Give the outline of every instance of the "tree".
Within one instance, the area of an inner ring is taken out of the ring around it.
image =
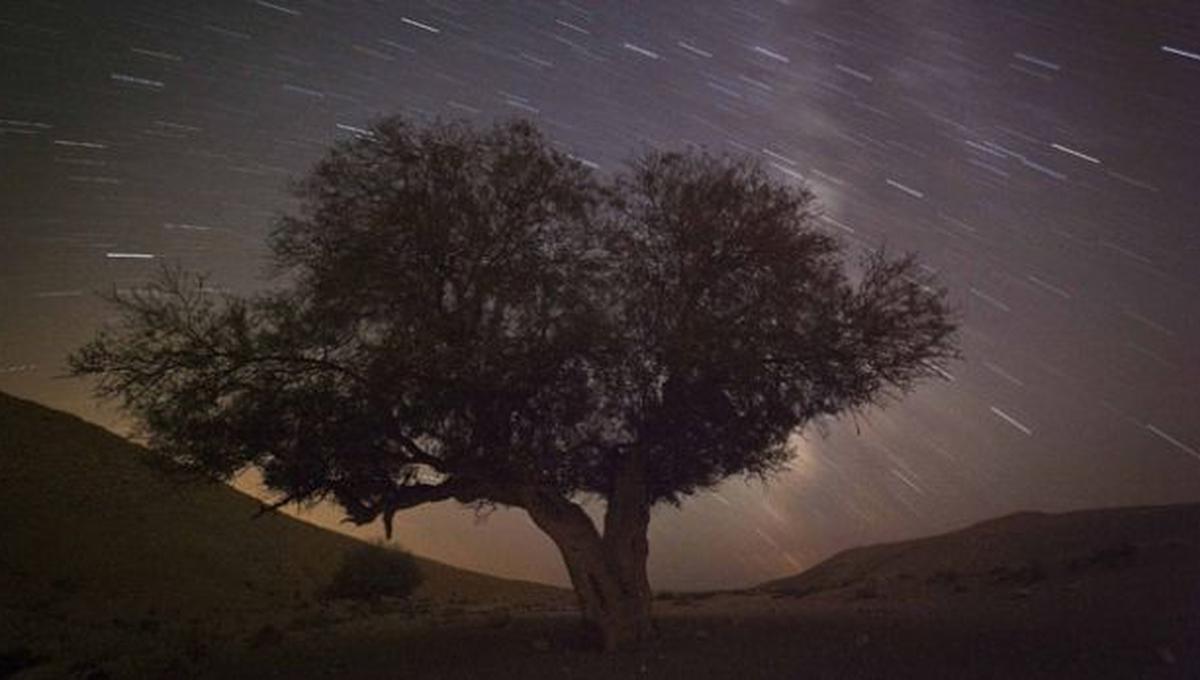
[[[514,122],[479,131],[455,123],[418,127],[394,118],[377,123],[367,135],[339,143],[296,188],[299,211],[280,220],[271,236],[276,288],[256,296],[214,298],[199,277],[170,271],[147,289],[112,297],[122,318],[70,357],[74,374],[98,376],[97,395],[120,398],[153,449],[219,479],[255,467],[278,496],[273,506],[332,499],[355,524],[382,520],[389,535],[395,512],[442,500],[521,507],[561,550],[584,617],[607,650],[638,644],[651,632],[647,529],[652,505],[673,502],[733,475],[769,476],[788,462],[790,438],[816,418],[856,411],[909,388],[954,355],[954,329],[943,295],[909,258],[869,255],[849,274],[836,241],[813,227],[817,209],[809,190],[774,183],[754,162],[693,153],[647,153],[614,178],[602,179],[547,143],[530,123]],[[604,501],[603,521],[598,527],[580,505],[590,498]]]

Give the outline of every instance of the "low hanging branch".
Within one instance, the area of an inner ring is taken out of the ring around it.
[[[397,512],[425,504],[454,499],[464,503],[469,503],[481,498],[479,486],[459,479],[451,479],[439,484],[415,484],[394,486],[377,498],[365,499],[357,490],[334,487],[334,494],[347,513],[346,521],[360,526],[374,522],[378,518],[382,519],[387,539],[392,538],[393,518]]]

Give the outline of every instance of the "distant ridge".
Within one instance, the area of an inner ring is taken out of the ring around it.
[[[1088,510],[1058,514],[1022,512],[980,522],[966,528],[935,536],[846,550],[800,574],[764,583],[756,589],[803,596],[928,598],[937,592],[1031,594],[1039,590],[1095,591],[1093,601],[1108,599],[1123,606],[1125,596],[1136,597],[1140,606],[1157,602],[1168,608],[1181,601],[1191,604],[1200,621],[1200,503]]]

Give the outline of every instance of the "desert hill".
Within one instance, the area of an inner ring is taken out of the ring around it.
[[[0,393],[0,656],[15,648],[52,658],[65,653],[101,658],[133,639],[157,646],[165,635],[174,644],[242,636],[268,625],[281,628],[346,614],[330,611],[317,595],[330,581],[346,554],[363,543],[280,514],[254,518],[259,502],[227,486],[179,478],[144,449],[70,415]],[[568,594],[558,588],[492,577],[417,558],[425,580],[415,596],[427,609],[441,606],[500,605],[522,608],[563,602]]]
[[[761,585],[756,591],[809,611],[853,611],[864,620],[878,619],[877,635],[892,636],[901,628],[912,638],[903,645],[906,657],[921,666],[934,662],[962,677],[1200,678],[1200,504],[1087,510],[1059,514],[1021,513],[987,521],[943,535],[847,550],[798,575]],[[941,640],[927,650],[925,660],[912,651],[931,640]]]
[[[868,599],[875,596],[920,597],[939,590],[1004,592],[1020,598],[1053,587],[1082,592],[1102,586],[1108,580],[1120,580],[1123,591],[1136,592],[1140,599],[1200,597],[1200,504],[1086,510],[1060,514],[1020,513],[982,522],[958,531],[919,539],[846,550],[798,575],[765,583],[758,589],[800,595],[830,595],[840,592]]]

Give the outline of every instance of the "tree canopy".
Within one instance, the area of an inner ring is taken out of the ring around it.
[[[223,478],[256,467],[282,503],[333,499],[358,524],[382,518],[389,532],[394,512],[446,499],[522,507],[562,547],[577,590],[581,588],[568,546],[575,540],[595,542],[598,563],[615,574],[618,592],[645,591],[645,529],[649,507],[711,487],[731,475],[770,475],[788,462],[790,438],[815,419],[857,410],[907,390],[955,354],[954,327],[944,294],[911,258],[872,253],[847,264],[840,243],[816,227],[817,205],[807,188],[775,182],[755,161],[695,152],[646,152],[613,176],[599,176],[551,144],[528,122],[503,123],[482,131],[454,122],[421,126],[393,117],[334,147],[295,188],[300,208],[278,221],[270,240],[275,276],[270,291],[246,297],[214,297],[197,276],[175,271],[137,292],[113,296],[122,320],[71,356],[74,373],[98,376],[98,394],[121,399],[153,448],[201,472]],[[607,501],[605,525],[600,532],[574,502],[583,494]],[[621,584],[622,565],[640,571]]]

